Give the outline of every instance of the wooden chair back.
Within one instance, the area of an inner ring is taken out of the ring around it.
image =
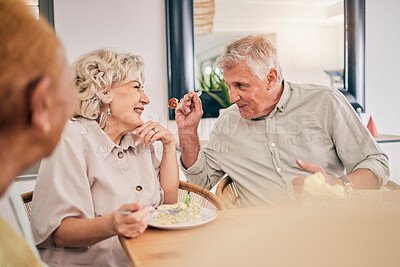
[[[180,181],[179,183],[178,202],[184,202],[188,193],[190,194],[191,199],[199,202],[201,207],[207,208],[213,210],[223,210],[227,209],[223,201],[216,196],[208,190],[197,185],[188,182]],[[30,191],[21,195],[24,203],[25,210],[27,214],[29,220],[31,220],[32,201],[33,195],[33,191]]]
[[[29,221],[31,220],[32,201],[33,195],[33,191],[28,192],[23,194],[21,194],[22,199],[24,203],[24,207],[28,217]]]
[[[217,196],[224,202],[228,209],[234,209],[243,207],[242,201],[239,195],[238,194],[237,188],[233,180],[228,176],[227,176],[221,180],[216,189],[216,196]]]
[[[187,194],[189,194],[191,199],[199,202],[201,207],[207,208],[213,210],[223,210],[227,209],[225,203],[218,197],[212,193],[208,190],[200,186],[187,182],[183,181],[179,181],[178,202],[184,202],[186,198]]]

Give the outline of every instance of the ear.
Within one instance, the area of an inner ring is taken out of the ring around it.
[[[108,103],[111,102],[112,98],[113,100],[113,95],[110,89],[106,89],[108,90],[104,90],[102,93],[102,97],[101,98],[102,102]]]
[[[273,89],[275,86],[277,82],[278,76],[277,70],[275,68],[271,68],[268,74],[266,79],[268,83],[267,87],[269,88],[267,89]]]
[[[49,129],[50,109],[49,111],[50,100],[49,96],[51,80],[49,77],[45,76],[38,81],[32,91],[30,102],[31,110],[31,122],[33,127],[37,129],[41,132],[46,133]]]

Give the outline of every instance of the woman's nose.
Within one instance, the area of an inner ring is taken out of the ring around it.
[[[140,95],[140,103],[141,101],[144,105],[148,105],[150,102],[150,101],[147,96],[144,92],[141,92]]]

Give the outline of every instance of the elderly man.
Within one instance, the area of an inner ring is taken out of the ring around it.
[[[71,116],[76,104],[76,97],[72,84],[72,73],[66,61],[63,50],[52,28],[42,20],[37,21],[25,4],[16,0],[0,0],[0,145],[0,196],[4,195],[10,185],[22,171],[53,151],[60,138],[66,120]],[[24,221],[19,221],[20,230],[25,236],[26,240],[0,216],[0,266],[42,266],[37,253],[31,242],[32,238],[26,216]],[[17,195],[18,202],[13,202],[16,215],[24,212],[21,198]]]
[[[367,188],[377,188],[387,182],[389,174],[387,155],[383,154],[346,99],[338,90],[324,86],[308,84],[296,84],[284,80],[276,50],[264,35],[250,36],[229,43],[221,56],[217,60],[219,67],[223,70],[224,78],[229,87],[230,101],[236,104],[227,109],[217,121],[211,133],[207,147],[200,149],[197,132],[202,112],[200,99],[193,91],[186,95],[193,101],[186,101],[183,108],[176,111],[176,120],[178,127],[181,150],[181,164],[189,181],[208,188],[213,186],[227,173],[236,183],[239,194],[246,206],[283,203],[294,200],[297,187],[301,188],[305,176],[318,171],[324,173],[327,183],[353,186],[358,189]]]

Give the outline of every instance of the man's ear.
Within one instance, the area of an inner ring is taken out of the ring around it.
[[[46,76],[41,77],[32,90],[30,102],[31,112],[31,122],[33,127],[44,133],[49,132],[50,120],[49,122],[50,116],[49,111],[50,99],[49,95],[50,89],[51,79]]]
[[[268,83],[268,89],[273,89],[275,86],[278,78],[278,74],[276,69],[275,68],[271,68],[268,74],[266,79]]]

